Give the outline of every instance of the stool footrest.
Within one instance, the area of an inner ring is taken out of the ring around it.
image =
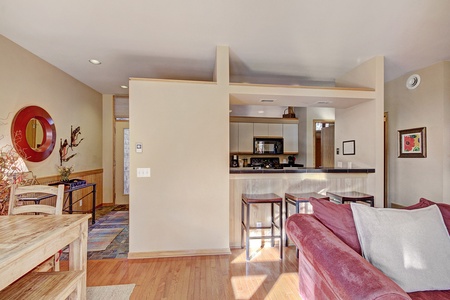
[[[271,240],[272,247],[275,245],[274,240],[279,238],[280,258],[281,260],[283,257],[283,236],[282,213],[283,199],[274,193],[267,194],[242,194],[241,213],[241,248],[243,248],[244,240],[244,232],[246,236],[246,241],[245,245],[246,249],[246,261],[250,260],[249,249],[250,248],[249,241],[257,239],[260,240]],[[250,226],[250,207],[255,204],[259,205],[262,204],[271,204],[271,219],[270,226]],[[254,236],[250,236],[250,230],[270,230],[270,235],[266,235]],[[278,218],[275,217],[275,205],[278,205]],[[279,235],[274,234],[275,229],[279,231]],[[279,223],[279,226],[275,221],[276,219]],[[246,208],[246,214],[244,213]]]
[[[278,238],[278,239],[282,237],[278,235],[276,236],[250,236],[249,239],[253,240],[260,239],[258,240],[263,239],[267,239]]]

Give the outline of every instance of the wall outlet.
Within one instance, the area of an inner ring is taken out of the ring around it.
[[[256,227],[262,227],[262,222],[256,222]]]
[[[79,206],[82,206],[82,200],[79,201]]]
[[[150,168],[137,168],[137,177],[149,177],[152,175],[150,175],[151,173]]]

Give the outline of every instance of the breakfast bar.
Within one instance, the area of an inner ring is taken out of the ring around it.
[[[244,168],[230,168],[230,236],[230,247],[235,248],[240,246],[240,230],[241,198],[242,194],[261,194],[274,193],[284,197],[285,193],[317,193],[326,196],[327,191],[338,191],[342,192],[355,191],[363,193],[373,194],[373,191],[368,190],[369,182],[374,177],[375,169],[371,168],[346,169],[342,168],[300,168],[264,169]],[[262,226],[270,222],[270,212],[264,207],[255,207],[252,211],[251,219],[255,222],[261,222]],[[295,213],[295,209],[292,205],[290,208],[289,214]],[[307,207],[301,207],[300,212],[307,209]]]

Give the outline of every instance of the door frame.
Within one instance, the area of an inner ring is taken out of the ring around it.
[[[116,110],[116,97],[122,98],[126,98],[130,99],[128,95],[122,95],[118,94],[120,95],[114,95],[113,98],[113,135],[112,139],[113,163],[112,168],[113,172],[112,177],[112,189],[113,200],[112,205],[116,205],[116,182],[117,174],[116,176],[117,168],[117,164],[116,162],[117,158],[116,147],[117,137],[116,139],[117,132],[116,123],[119,122],[129,122],[129,115],[118,116],[118,112]],[[125,108],[128,110],[128,107]]]
[[[388,112],[384,112],[384,117],[383,121],[384,127],[384,203],[383,201],[384,205],[385,208],[390,207],[388,196],[389,176],[388,178],[389,172],[388,173],[389,159],[389,145],[388,140],[389,142],[388,125]]]
[[[335,120],[327,119],[313,119],[312,135],[313,141],[313,160],[314,167],[319,167],[317,166],[316,165],[316,123],[331,123],[335,124]]]

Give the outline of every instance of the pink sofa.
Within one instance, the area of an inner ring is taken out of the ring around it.
[[[289,217],[286,223],[286,230],[289,237],[299,249],[299,293],[303,300],[330,299],[363,300],[376,299],[430,299],[437,300],[450,299],[450,291],[429,291],[406,293],[397,284],[368,262],[353,248],[348,245],[349,241],[344,241],[334,234],[340,235],[335,228],[326,227],[315,215],[296,214]],[[439,205],[446,224],[450,230],[450,209],[444,213]],[[422,198],[420,203],[411,208],[424,207],[435,203]],[[344,216],[336,217],[344,223],[349,220],[349,216],[346,211]],[[339,205],[339,209],[347,209],[347,206]]]

